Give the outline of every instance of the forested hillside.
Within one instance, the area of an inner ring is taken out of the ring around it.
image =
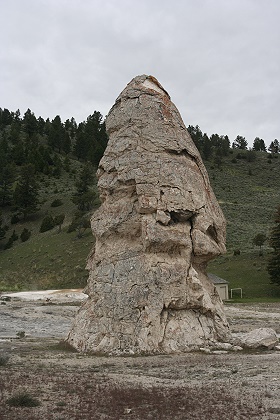
[[[14,290],[24,288],[84,287],[87,276],[85,269],[86,257],[92,247],[94,239],[89,228],[89,217],[99,203],[94,173],[107,145],[107,137],[102,116],[97,110],[83,122],[77,124],[74,118],[68,119],[63,123],[58,115],[51,121],[37,118],[29,108],[22,117],[20,111],[12,112],[0,107],[0,290]],[[231,269],[229,266],[233,253],[239,253],[249,264],[254,260],[259,274],[268,283],[265,258],[269,251],[268,242],[263,243],[264,256],[261,261],[258,256],[258,249],[253,243],[254,237],[260,233],[268,236],[273,220],[273,216],[280,201],[280,176],[279,141],[275,139],[266,151],[265,141],[257,137],[250,151],[245,137],[239,136],[231,144],[228,137],[215,134],[209,136],[201,131],[199,127],[189,126],[188,129],[201,154],[208,171],[212,187],[226,216],[228,237],[227,241],[228,255],[210,267],[218,274],[226,276]],[[232,275],[231,281],[235,282],[236,276]]]

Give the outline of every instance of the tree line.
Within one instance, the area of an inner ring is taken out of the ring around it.
[[[41,173],[55,177],[59,177],[63,168],[67,170],[70,156],[82,161],[88,162],[96,167],[104,153],[108,140],[102,115],[97,111],[87,117],[86,121],[77,124],[74,118],[67,119],[63,124],[59,115],[52,120],[45,120],[41,117],[37,118],[29,108],[21,118],[19,109],[15,112],[0,108],[0,207],[13,205],[24,217],[36,210],[38,203],[37,196],[36,175]]]
[[[76,159],[83,162],[82,168],[72,200],[77,206],[78,211],[84,213],[92,204],[96,197],[90,186],[93,182],[94,167],[97,167],[106,147],[108,140],[102,115],[97,111],[87,117],[86,121],[77,124],[74,118],[68,119],[63,123],[58,115],[51,121],[48,117],[45,121],[42,117],[36,118],[35,114],[29,109],[21,116],[20,111],[12,112],[5,108],[0,108],[0,208],[7,207],[11,213],[10,223],[14,224],[27,218],[38,211],[40,207],[39,193],[40,183],[40,175],[59,178],[64,170],[70,172],[70,159]],[[40,230],[43,231],[53,224],[61,227],[63,214],[60,218],[52,220],[44,220]],[[4,221],[0,210],[0,240],[5,238],[9,226]],[[74,219],[78,229],[81,222],[81,215]],[[23,231],[22,241],[28,240],[29,236]],[[6,246],[10,246],[16,235],[12,235]],[[86,222],[82,221],[83,227]]]
[[[207,133],[203,133],[198,125],[194,126],[190,124],[187,129],[200,153],[203,159],[208,160],[212,158],[217,161],[223,157],[228,155],[230,149],[248,150],[248,143],[245,137],[238,135],[235,140],[231,144],[228,135],[223,135],[213,134],[209,137]],[[270,143],[268,149],[263,139],[256,137],[254,140],[253,145],[251,150],[256,151],[270,152],[274,154],[280,153],[280,145],[278,139],[276,139]]]

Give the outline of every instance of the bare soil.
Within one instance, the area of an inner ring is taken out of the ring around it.
[[[39,299],[13,297],[10,302],[0,301],[0,419],[55,419],[59,420],[90,419],[144,419],[199,419],[203,420],[280,419],[280,351],[233,352],[212,354],[198,352],[179,355],[166,355],[138,357],[111,357],[84,355],[74,352],[64,344],[64,340],[82,298],[66,292],[58,297],[42,295]],[[280,335],[280,304],[263,304],[259,305],[227,304],[225,308],[233,334],[241,334],[260,327],[272,327]],[[32,408],[29,398],[33,398],[39,405]]]

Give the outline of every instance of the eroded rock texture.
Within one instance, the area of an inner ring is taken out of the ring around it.
[[[86,293],[90,296],[78,313],[67,340],[80,351],[98,352],[110,354],[133,353],[186,352],[217,340],[224,341],[229,338],[228,326],[219,297],[206,274],[206,265],[209,260],[225,251],[225,220],[210,185],[207,173],[200,156],[188,133],[179,113],[167,93],[154,77],[143,75],[135,78],[131,81],[117,99],[106,120],[109,142],[98,170],[98,183],[102,204],[92,219],[92,229],[96,239],[95,248],[87,263],[90,272]]]

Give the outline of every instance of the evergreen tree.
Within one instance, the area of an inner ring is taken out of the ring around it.
[[[262,151],[266,152],[266,146],[264,140],[259,138],[260,137],[256,137],[253,144],[253,150],[256,151]]]
[[[76,191],[72,197],[72,201],[77,205],[78,209],[82,211],[86,211],[90,210],[96,197],[96,193],[90,189],[90,188],[94,181],[93,169],[90,164],[85,164],[80,173],[79,179],[76,183]]]
[[[65,154],[69,154],[71,151],[71,141],[69,133],[64,129],[63,128],[62,137],[62,141],[61,146],[62,150]]]
[[[205,160],[209,160],[212,155],[212,146],[211,142],[206,133],[205,132],[202,138],[202,155]]]
[[[42,137],[44,134],[45,126],[45,122],[43,118],[40,115],[37,121],[37,127],[38,135],[39,133]]]
[[[274,221],[275,223],[273,229],[272,227],[271,235],[269,241],[270,246],[274,249],[270,256],[267,269],[272,283],[274,283],[280,285],[280,204],[275,215]]]
[[[0,107],[0,127],[4,127],[12,124],[13,120],[13,116],[11,112],[7,109],[6,108],[2,109]]]
[[[219,136],[218,139],[217,143],[215,146],[215,154],[220,157],[229,155],[230,143],[228,136],[226,135],[224,136]]]
[[[14,164],[8,163],[0,169],[0,206],[5,206],[11,204],[12,197],[13,193],[12,190],[13,184],[15,180],[15,168]]]
[[[248,143],[245,138],[245,137],[238,135],[233,143],[232,147],[235,148],[243,150],[246,150],[248,145]]]
[[[20,139],[21,129],[21,121],[16,121],[14,120],[11,126],[11,129],[9,135],[10,140],[13,145],[17,144]]]
[[[86,160],[89,148],[88,140],[88,136],[85,132],[85,123],[81,123],[78,125],[76,137],[76,142],[74,146],[74,152],[77,157],[80,161],[80,159]]]
[[[3,221],[2,216],[0,211],[0,240],[4,239],[6,234],[6,230],[3,226]]]
[[[69,135],[71,140],[71,141],[75,138],[77,129],[77,124],[74,118],[72,116],[71,120],[67,119],[64,124],[65,129]]]
[[[37,120],[33,112],[28,108],[24,115],[23,122],[24,131],[27,133],[28,137],[30,137],[30,139],[32,135],[37,133]]]
[[[191,137],[197,148],[201,153],[202,149],[202,145],[203,143],[202,139],[203,135],[201,130],[199,126],[197,124],[195,127],[191,125],[189,125],[187,129]]]
[[[64,132],[63,126],[59,115],[57,115],[52,121],[49,128],[48,133],[48,143],[53,150],[56,149],[60,152],[62,147]]]
[[[92,115],[88,116],[87,121],[79,124],[76,135],[76,142],[74,146],[74,152],[79,159],[90,161],[94,166],[98,166],[99,162],[103,155],[107,145],[108,139],[104,122],[102,122],[102,116],[99,112],[95,111]]]
[[[11,157],[13,161],[15,164],[20,166],[26,163],[26,153],[24,145],[22,141],[23,140],[19,140],[12,149],[11,153]]]
[[[35,213],[38,209],[39,200],[38,199],[38,187],[37,182],[35,176],[35,167],[31,164],[27,164],[22,167],[20,177],[17,183],[14,193],[14,203],[19,212],[23,214],[24,219],[30,214]]]
[[[68,228],[67,232],[70,233],[74,231],[78,232],[77,233],[77,238],[81,238],[85,232],[86,230],[90,228],[90,221],[88,216],[84,214],[85,213],[81,211],[77,211],[74,216],[71,223]]]
[[[53,217],[50,215],[46,215],[48,216],[45,216],[41,223],[40,230],[41,233],[51,230],[55,225]]]
[[[280,147],[279,142],[276,138],[274,141],[272,141],[268,149],[272,154],[276,154],[280,152]]]
[[[22,242],[26,242],[30,237],[31,235],[31,231],[30,231],[26,228],[24,228],[20,236]]]

